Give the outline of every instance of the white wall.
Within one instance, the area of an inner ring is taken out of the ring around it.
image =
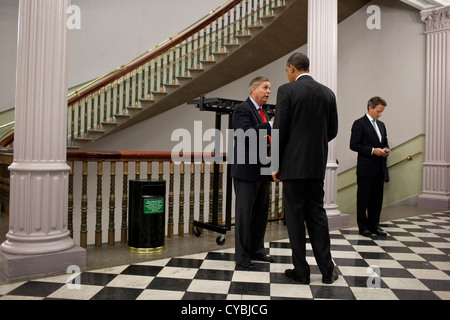
[[[0,112],[14,107],[14,102],[16,63],[16,56],[17,52],[16,45],[18,18],[18,0],[2,0],[0,3],[0,81]]]
[[[381,120],[386,122],[391,148],[424,133],[425,75],[425,63],[426,59],[424,27],[419,18],[419,11],[398,1],[386,0],[374,0],[371,4],[380,5],[382,22],[380,30],[368,30],[366,22],[371,15],[366,13],[367,5],[341,24],[339,30],[338,86],[337,90],[340,124],[340,128],[337,140],[338,149],[337,156],[340,163],[340,172],[356,165],[356,154],[349,149],[350,132],[353,122],[367,111],[367,101],[374,96],[381,96],[387,100],[388,106]],[[214,115],[208,112],[202,113],[192,106],[183,105],[177,108],[92,144],[91,149],[108,150],[139,150],[170,151],[179,142],[172,142],[170,138],[173,131],[179,128],[193,129],[194,121],[204,121],[203,130],[214,127]],[[288,55],[251,74],[210,93],[205,93],[207,97],[217,97],[242,100],[248,98],[247,87],[252,78],[258,75],[265,75],[272,81],[272,93],[269,103],[275,104],[278,87],[287,81],[284,68]],[[307,53],[306,45],[298,50]],[[222,126],[226,128],[226,118]]]

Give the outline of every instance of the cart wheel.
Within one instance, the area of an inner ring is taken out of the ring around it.
[[[216,243],[219,245],[224,245],[225,243],[225,235],[221,235],[216,239]]]
[[[196,237],[200,237],[201,235],[201,231],[196,225],[195,227],[194,225],[193,232]]]

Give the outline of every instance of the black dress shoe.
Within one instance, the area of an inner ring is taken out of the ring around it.
[[[387,236],[387,234],[383,229],[379,228],[378,228],[375,230],[370,232],[373,234],[380,236]]]
[[[251,262],[236,262],[236,265],[241,268],[247,270],[256,270],[256,269],[255,265]]]
[[[365,237],[371,237],[371,232],[368,230],[363,230],[359,232],[360,234],[361,235]]]
[[[310,277],[308,276],[300,276],[296,274],[294,270],[290,269],[286,270],[285,271],[285,275],[289,278],[295,281],[306,285],[310,283]]]
[[[251,260],[253,260],[272,263],[274,262],[274,259],[272,257],[268,256],[261,256],[263,257],[259,257]]]
[[[333,272],[331,275],[326,276],[322,276],[322,282],[325,284],[331,284],[337,280],[338,279],[338,275],[336,271],[334,269]]]

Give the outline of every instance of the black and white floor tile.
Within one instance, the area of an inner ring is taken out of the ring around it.
[[[383,228],[389,236],[368,238],[360,236],[356,227],[331,232],[332,253],[340,279],[331,285],[322,284],[321,275],[314,259],[310,245],[308,245],[308,260],[311,266],[311,285],[300,285],[287,278],[283,272],[292,267],[291,252],[288,240],[276,241],[267,244],[268,253],[275,259],[274,263],[258,263],[255,271],[240,270],[234,263],[234,248],[185,256],[83,272],[79,274],[54,276],[40,279],[12,283],[0,286],[0,300],[65,299],[88,300],[276,300],[303,299],[311,300],[322,299],[365,300],[450,300],[450,213],[446,212],[401,219],[383,223]]]

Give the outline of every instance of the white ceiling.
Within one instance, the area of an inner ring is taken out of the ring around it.
[[[450,0],[401,0],[401,1],[418,9],[419,10],[427,10],[436,8],[450,5]]]

